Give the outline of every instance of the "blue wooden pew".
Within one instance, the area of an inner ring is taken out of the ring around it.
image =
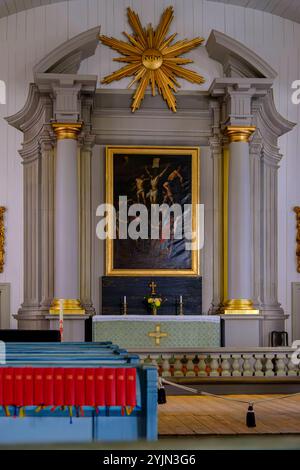
[[[52,412],[49,406],[37,412],[37,406],[25,406],[25,417],[13,417],[17,407],[9,407],[9,411],[12,416],[6,416],[4,408],[0,408],[0,444],[29,443],[89,442],[94,441],[129,441],[141,439],[152,440],[157,439],[157,371],[155,367],[140,364],[138,356],[129,353],[108,342],[103,343],[6,343],[6,364],[0,364],[1,368],[9,367],[76,368],[107,368],[112,367],[135,368],[137,377],[136,389],[137,405],[130,415],[122,415],[120,406],[101,407],[96,411],[94,407],[83,406],[83,415],[76,416],[75,410],[71,420],[69,410],[57,408]]]

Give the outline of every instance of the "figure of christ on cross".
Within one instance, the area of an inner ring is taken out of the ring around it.
[[[145,167],[145,170],[149,176],[150,180],[151,188],[147,196],[149,196],[150,202],[152,204],[157,204],[158,188],[158,184],[160,179],[164,174],[166,172],[170,165],[166,165],[168,166],[159,174],[155,176],[150,173],[147,167]]]
[[[136,177],[135,181],[136,183],[136,187],[137,193],[136,191],[137,201],[138,203],[143,202],[141,203],[146,204],[146,200],[144,186],[145,181],[146,181],[150,178],[145,178],[144,173],[143,175]]]

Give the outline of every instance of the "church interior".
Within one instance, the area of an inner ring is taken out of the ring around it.
[[[77,448],[156,449],[300,449],[300,46],[300,1],[287,0],[0,0],[0,448],[73,446]]]

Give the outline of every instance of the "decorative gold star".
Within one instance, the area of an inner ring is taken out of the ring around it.
[[[179,77],[187,80],[191,82],[201,84],[205,82],[204,78],[197,73],[181,66],[189,63],[193,63],[193,60],[178,57],[181,55],[202,44],[205,39],[200,37],[190,40],[185,39],[172,44],[177,32],[166,38],[167,33],[174,16],[173,7],[168,7],[163,13],[159,25],[155,31],[150,23],[147,29],[142,27],[139,17],[136,13],[129,8],[127,10],[129,23],[134,31],[134,35],[123,33],[127,38],[128,42],[104,36],[99,37],[102,43],[121,53],[124,57],[115,58],[114,61],[123,62],[128,64],[103,79],[102,83],[107,84],[125,77],[134,76],[128,87],[129,88],[138,81],[139,83],[133,96],[132,109],[133,112],[139,108],[149,84],[151,85],[152,95],[155,96],[156,92],[156,87],[167,103],[170,109],[176,112],[176,99],[174,94],[180,86],[175,77]]]

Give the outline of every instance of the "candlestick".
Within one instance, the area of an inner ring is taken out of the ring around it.
[[[183,315],[184,314],[183,311],[183,299],[182,295],[180,295],[179,300],[179,315]]]
[[[127,315],[127,299],[125,295],[123,298],[121,312],[123,315]]]

